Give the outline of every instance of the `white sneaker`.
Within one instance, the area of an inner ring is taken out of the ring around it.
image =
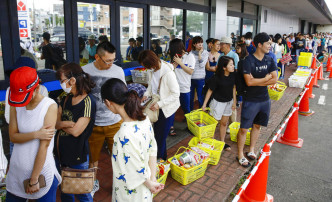
[[[227,134],[230,134],[230,128],[228,127],[226,131]]]
[[[99,185],[99,181],[97,180],[94,181],[94,186],[92,191],[91,193],[92,199],[94,195],[99,189],[101,187]]]

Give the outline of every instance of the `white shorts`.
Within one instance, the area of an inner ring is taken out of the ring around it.
[[[210,104],[209,106],[211,110],[210,115],[211,115],[217,120],[221,120],[222,116],[230,116],[232,115],[232,111],[233,99],[231,101],[227,102],[219,102],[214,99],[213,99]]]

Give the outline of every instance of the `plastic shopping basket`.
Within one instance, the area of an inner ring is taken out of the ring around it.
[[[191,147],[197,147],[210,154],[210,159],[209,164],[216,165],[217,165],[220,159],[223,148],[224,148],[225,142],[216,140],[214,139],[208,138],[200,140],[196,137],[193,137],[188,144]],[[207,148],[196,145],[200,142],[206,143],[213,146],[214,146],[214,150]]]
[[[171,160],[174,156],[177,159],[181,156],[183,152],[179,154],[178,153],[181,148],[183,149],[190,150],[189,148],[184,147],[180,147],[176,153],[173,157],[169,158],[168,161],[171,165],[171,174],[173,179],[174,179],[183,185],[186,185],[204,176],[205,172],[207,168],[208,162],[209,164],[210,157],[206,159],[199,165],[192,167],[194,168],[187,169],[180,167],[174,164]]]
[[[168,174],[171,169],[170,169],[165,173],[163,174],[165,175],[161,175],[163,176],[158,179],[157,180],[158,182],[165,185]],[[159,192],[153,195],[155,197]]]
[[[218,123],[213,117],[206,112],[205,112],[201,109],[197,109],[199,110],[195,110],[187,114],[185,114],[187,121],[188,128],[194,135],[200,139],[207,138],[213,138],[214,136],[215,130]],[[200,127],[196,124],[198,122],[203,123],[206,125]],[[210,110],[208,107],[207,110]]]
[[[238,122],[233,122],[230,126],[229,124],[230,131],[230,135],[231,141],[236,142],[237,142],[237,137],[240,127],[240,123]],[[250,145],[250,134],[251,128],[247,131],[245,145]]]
[[[287,87],[286,84],[280,81],[277,81],[277,85],[279,86],[279,89],[283,89],[281,91],[277,91],[273,89],[270,89],[268,86],[268,91],[270,98],[270,99],[274,100],[278,101],[277,100],[281,99],[281,98],[283,95]]]

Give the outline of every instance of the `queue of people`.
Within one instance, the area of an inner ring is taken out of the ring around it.
[[[167,160],[166,138],[172,133],[175,114],[180,107],[187,114],[194,109],[194,101],[196,96],[200,108],[206,111],[207,106],[211,109],[209,113],[219,122],[220,141],[224,141],[227,133],[227,124],[236,120],[236,110],[242,97],[241,121],[237,146],[237,160],[242,167],[250,167],[250,161],[256,159],[255,145],[259,136],[261,127],[268,125],[271,104],[266,86],[277,83],[277,64],[270,54],[280,58],[284,51],[291,52],[285,48],[292,39],[284,40],[278,36],[274,37],[275,45],[270,35],[261,32],[255,36],[246,33],[245,40],[236,42],[235,51],[231,49],[235,36],[208,40],[209,51],[204,50],[202,37],[197,36],[189,39],[191,49],[188,53],[185,44],[181,39],[174,38],[169,43],[170,62],[160,59],[157,43],[153,46],[153,50],[141,50],[137,53],[137,47],[142,47],[142,41],[136,39],[136,47],[128,47],[126,57],[130,58],[134,55],[142,66],[150,70],[150,80],[145,93],[129,89],[137,89],[128,85],[122,68],[114,64],[116,56],[116,49],[109,41],[100,42],[95,48],[92,42],[88,48],[89,59],[94,61],[83,66],[73,63],[66,63],[57,69],[56,75],[65,94],[57,105],[55,101],[41,93],[42,86],[34,66],[23,62],[10,74],[10,87],[8,91],[8,102],[10,106],[9,133],[11,142],[14,144],[7,176],[7,201],[24,201],[28,199],[38,199],[38,201],[56,201],[56,189],[61,183],[61,171],[65,168],[84,170],[90,168],[97,168],[101,150],[106,140],[112,162],[113,180],[112,201],[152,201],[153,195],[165,187],[156,181],[156,163],[158,159]],[[100,188],[96,170],[92,193],[76,194],[61,193],[61,201],[74,201],[76,197],[81,201],[93,201],[93,195]],[[243,153],[246,134],[249,128],[252,128],[249,152]],[[148,109],[144,104],[149,99],[154,100]],[[156,115],[156,120],[152,121],[150,114]],[[227,143],[224,150],[232,150]],[[80,50],[84,51],[83,44]],[[134,44],[133,40],[128,41]]]

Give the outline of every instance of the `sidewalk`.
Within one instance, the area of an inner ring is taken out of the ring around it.
[[[205,176],[186,186],[183,186],[172,178],[170,172],[166,182],[165,189],[158,194],[154,199],[155,202],[162,201],[226,201],[241,178],[248,170],[239,165],[235,158],[237,155],[237,146],[235,142],[231,142],[228,134],[225,141],[232,147],[232,151],[223,151],[219,164],[214,166],[209,164]],[[262,127],[261,134],[257,143],[255,150],[257,154],[262,147],[267,141],[279,125],[302,90],[298,88],[287,88],[282,98],[278,101],[272,101],[271,111],[269,124],[267,128]],[[103,149],[99,163],[98,178],[100,182],[100,190],[95,194],[94,201],[111,201],[112,185],[112,176],[111,159],[106,150]],[[168,149],[168,158],[174,155],[180,146],[187,146],[189,141],[193,136],[186,132],[186,134],[178,134],[178,135],[185,138]],[[176,120],[175,127],[180,126],[182,130],[186,123],[182,123],[182,112],[176,113]],[[287,78],[297,69],[294,65],[286,68],[285,78]],[[219,140],[219,131],[217,126],[215,137]],[[168,143],[174,143],[174,137],[170,137],[168,141]],[[238,110],[238,115],[237,120],[240,120],[240,110]],[[246,146],[244,151],[248,151],[248,146]],[[288,84],[288,80],[284,79],[285,83]]]

